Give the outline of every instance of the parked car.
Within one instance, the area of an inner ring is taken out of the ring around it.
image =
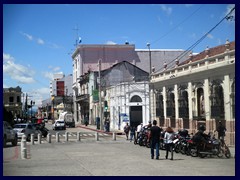
[[[54,124],[52,126],[53,130],[62,129],[62,130],[66,130],[66,125],[64,120],[55,120]]]
[[[14,125],[14,129],[17,133],[18,134],[18,138],[22,138],[22,137],[25,133],[26,137],[26,140],[29,141],[31,140],[31,134],[34,134],[34,138],[37,138],[39,133],[41,133],[41,131],[35,128],[37,127],[32,123],[19,123],[21,124],[16,124]]]
[[[16,132],[16,131],[13,130],[13,129],[8,122],[4,121],[3,122],[3,146],[5,147],[7,142],[11,142],[13,146],[16,146],[18,142],[18,136]]]

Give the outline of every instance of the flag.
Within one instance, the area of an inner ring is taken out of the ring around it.
[[[82,42],[81,37],[79,37],[78,42],[80,44]]]

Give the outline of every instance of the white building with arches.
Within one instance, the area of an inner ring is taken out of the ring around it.
[[[169,68],[166,66],[162,72],[154,73],[152,76],[151,83],[154,84],[154,90],[151,96],[154,106],[151,112],[153,117],[159,121],[160,126],[165,127],[172,126],[175,130],[182,129],[187,129],[194,134],[200,124],[204,124],[206,127],[206,132],[214,132],[216,129],[219,121],[222,121],[227,130],[226,135],[226,142],[231,145],[235,145],[235,41],[231,42],[227,41],[226,44],[211,48],[208,48],[204,51],[194,56],[190,56],[189,59],[184,62],[179,64],[177,60],[175,66]]]

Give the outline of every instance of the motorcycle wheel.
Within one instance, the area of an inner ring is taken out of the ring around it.
[[[217,157],[222,158],[224,154],[224,150],[222,149],[220,149],[217,155]]]
[[[231,157],[231,153],[228,147],[226,147],[225,152],[225,156],[226,158],[230,158]]]
[[[199,157],[202,158],[206,157],[207,155],[208,154],[203,154],[199,153]]]
[[[197,149],[195,148],[191,148],[190,151],[190,155],[193,157],[197,157],[198,156]]]
[[[178,153],[180,152],[180,145],[178,144],[176,144],[174,150],[175,148],[175,152]]]

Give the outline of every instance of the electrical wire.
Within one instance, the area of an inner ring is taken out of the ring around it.
[[[205,39],[208,35],[209,34],[218,26],[226,19],[229,20],[227,19],[232,19],[228,16],[235,10],[235,5],[228,14],[223,18],[212,28],[206,33],[198,40],[186,50],[182,53],[167,64],[168,65],[169,65],[175,61],[176,59],[180,60],[181,59],[186,55],[187,55],[187,53],[191,51],[202,41],[204,40],[202,39]],[[158,72],[163,69],[163,67],[159,69],[154,73]],[[171,65],[170,68],[172,67]]]

